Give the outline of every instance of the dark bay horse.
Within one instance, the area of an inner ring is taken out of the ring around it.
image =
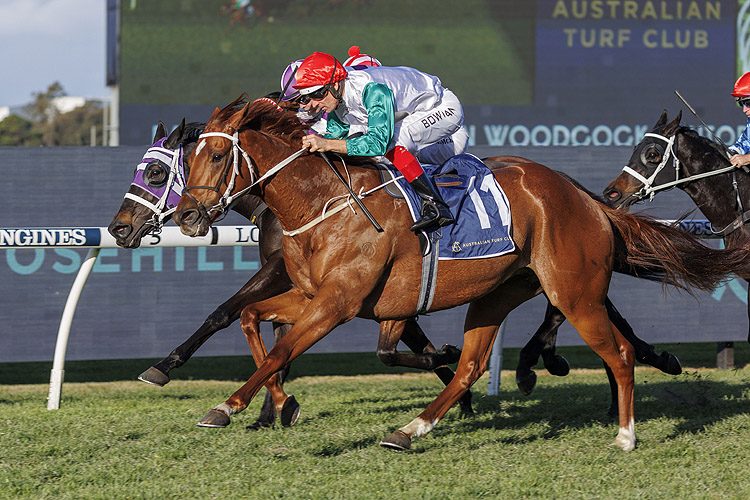
[[[191,173],[174,217],[186,235],[204,235],[225,204],[222,192],[236,193],[251,186],[256,175],[255,189],[278,218],[284,232],[282,248],[288,274],[296,287],[280,295],[246,307],[241,313],[241,326],[246,336],[260,336],[260,321],[277,321],[294,325],[287,335],[276,343],[247,383],[203,418],[198,425],[218,427],[228,426],[230,415],[243,411],[267,380],[337,326],[357,316],[381,322],[381,336],[398,337],[404,319],[416,314],[422,263],[418,240],[408,228],[411,218],[404,202],[374,188],[383,185],[376,165],[367,159],[347,158],[351,187],[357,192],[372,192],[362,200],[385,230],[377,233],[361,212],[348,210],[324,217],[321,212],[335,199],[344,199],[348,192],[323,159],[298,149],[305,130],[296,119],[264,102],[253,102],[236,112],[233,104],[214,112],[190,159]],[[412,438],[427,434],[485,370],[491,347],[500,324],[512,309],[543,291],[553,306],[558,308],[597,354],[611,367],[618,386],[619,430],[615,444],[625,451],[635,448],[633,400],[633,348],[609,320],[604,303],[615,259],[664,273],[664,282],[672,285],[709,289],[740,267],[750,255],[750,248],[717,250],[705,247],[693,235],[642,216],[631,215],[600,204],[545,166],[530,163],[496,170],[491,174],[505,192],[512,208],[513,253],[485,259],[440,261],[430,312],[468,304],[463,348],[454,379],[418,417],[380,442],[385,447],[409,449]],[[249,160],[232,176],[233,160],[241,154]]]
[[[604,198],[610,206],[626,209],[635,203],[651,197],[662,190],[677,187],[688,194],[722,237],[727,248],[750,247],[750,228],[747,224],[750,220],[750,176],[745,170],[732,167],[720,145],[701,136],[691,128],[680,125],[681,112],[670,122],[665,109],[650,132],[635,148],[623,172],[606,187],[603,193]],[[750,262],[736,274],[746,281],[750,280]],[[748,300],[748,314],[750,317],[750,300]]]
[[[185,364],[198,348],[216,332],[227,327],[239,318],[241,310],[245,306],[287,291],[293,286],[286,272],[281,251],[282,231],[277,219],[258,196],[248,193],[238,199],[232,208],[260,228],[259,251],[262,266],[241,289],[209,315],[199,329],[165,358],[142,373],[138,380],[164,387],[169,381],[169,372]],[[151,161],[136,170],[136,176],[123,202],[108,228],[119,246],[136,249],[144,236],[162,224],[174,208],[166,199],[170,189],[179,197],[184,186],[173,179],[172,185],[167,183],[172,169],[178,169],[172,176],[180,179],[190,167],[176,162],[170,166],[170,152],[177,157],[181,146],[184,164],[194,148],[204,125],[199,123],[185,124],[184,120],[167,138],[166,127],[160,122],[154,137],[154,144],[144,156]],[[452,346],[445,346],[438,352],[424,334],[414,318],[409,318],[406,323],[401,340],[416,354],[412,355],[397,353],[395,343],[381,342],[377,351],[378,357],[389,366],[404,364],[434,371],[446,385],[453,376],[452,370],[446,365],[457,361],[460,351]],[[279,387],[274,386],[267,393],[258,420],[247,428],[256,429],[273,425],[278,411],[282,425],[292,425],[298,416],[299,406],[294,396],[285,396]],[[471,393],[467,392],[458,403],[463,415],[472,414]],[[275,342],[282,337],[291,326],[274,323]],[[283,383],[289,371],[288,367],[279,373],[279,384]],[[264,356],[265,348],[253,342],[258,355]],[[281,404],[280,408],[274,408],[272,389]],[[258,365],[263,357],[254,359]],[[160,198],[165,198],[165,202],[160,204]]]

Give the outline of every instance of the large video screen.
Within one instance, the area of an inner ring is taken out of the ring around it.
[[[280,76],[288,63],[317,51],[329,52],[343,61],[354,44],[386,65],[409,65],[436,76],[462,100],[472,145],[520,146],[632,145],[665,108],[675,113],[684,107],[673,92],[678,89],[706,121],[720,129],[722,139],[731,143],[744,120],[728,95],[737,76],[735,37],[737,0],[685,0],[670,2],[647,0],[404,0],[251,0],[246,7],[232,8],[227,0],[121,1],[120,56],[121,144],[147,144],[158,119],[175,125],[185,116],[190,120],[206,120],[215,106],[223,106],[245,92],[254,97],[279,89]]]

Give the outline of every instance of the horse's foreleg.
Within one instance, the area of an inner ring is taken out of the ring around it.
[[[426,336],[414,317],[404,321],[385,321],[381,323],[377,354],[380,360],[388,366],[405,366],[434,371],[440,380],[446,385],[452,380],[454,373],[447,365],[458,361],[461,352],[457,347],[445,345],[439,353]],[[471,392],[467,391],[465,395],[458,401],[462,415],[470,415],[474,413],[471,407]],[[405,354],[396,352],[399,339],[415,354]]]
[[[247,307],[243,310],[241,317],[242,328],[246,335],[257,335],[253,330],[259,331],[260,321],[276,321],[295,324],[292,328],[270,351],[247,382],[223,403],[216,407],[200,421],[197,425],[212,427],[219,426],[223,427],[229,424],[229,416],[244,410],[260,389],[271,376],[288,365],[294,359],[326,335],[338,325],[354,317],[357,312],[356,308],[346,308],[352,301],[345,299],[346,292],[345,287],[328,287],[325,291],[322,287],[312,300],[308,299],[296,288],[278,296]],[[220,425],[214,425],[217,421]]]
[[[516,371],[516,382],[522,394],[527,395],[531,394],[536,384],[537,376],[531,368],[538,362],[540,355],[543,357],[545,366],[551,374],[561,376],[567,375],[569,371],[569,365],[565,358],[556,354],[555,350],[558,328],[566,320],[562,313],[548,302],[543,322],[529,341],[521,350]]]
[[[282,256],[280,252],[268,260],[240,290],[208,316],[199,329],[165,358],[142,373],[137,379],[145,382],[164,387],[170,380],[169,373],[173,368],[178,368],[187,362],[197,349],[216,332],[227,327],[238,319],[243,308],[248,305],[282,293],[290,289],[292,285],[286,272]]]
[[[274,422],[276,414],[280,415],[281,426],[290,426],[295,423],[299,415],[300,407],[293,395],[287,395],[283,389],[282,384],[289,369],[288,364],[284,369],[269,378],[265,385],[268,391],[261,410],[260,416],[257,421],[246,428],[250,430],[271,426]],[[259,366],[268,353],[258,327],[243,329],[252,353],[256,366]],[[291,325],[278,325],[274,330],[276,344],[291,328]]]
[[[665,373],[677,375],[682,372],[680,361],[677,357],[667,351],[663,351],[660,355],[657,355],[653,345],[649,344],[636,336],[632,328],[607,297],[605,304],[610,321],[615,325],[620,332],[634,347],[636,360],[642,363],[655,367]]]

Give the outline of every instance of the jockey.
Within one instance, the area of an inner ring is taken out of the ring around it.
[[[741,107],[744,113],[748,118],[746,128],[736,142],[728,149],[735,154],[730,158],[731,164],[739,167],[750,164],[750,72],[744,74],[736,81],[732,95],[736,100],[737,104]]]
[[[282,101],[295,101],[300,95],[300,91],[294,88],[297,82],[296,73],[304,59],[300,59],[289,64],[283,73],[281,79]],[[351,46],[348,52],[350,57],[344,62],[344,66],[350,66],[354,69],[363,69],[367,67],[381,66],[381,63],[373,57],[365,54],[361,54],[359,46]],[[315,133],[319,135],[324,135],[326,131],[326,113],[321,110],[316,115],[304,110],[299,110],[298,115],[299,119],[304,123],[311,124],[310,129]],[[361,131],[354,128],[350,130],[350,136],[358,132],[363,133],[367,127],[362,127]]]
[[[293,87],[299,90],[302,109],[315,112],[321,110],[328,113],[327,134],[322,137],[310,135],[303,138],[303,147],[309,148],[310,152],[329,151],[356,156],[386,156],[412,186],[422,201],[421,216],[409,229],[416,232],[431,226],[444,226],[455,222],[450,210],[422,169],[419,160],[427,163],[440,164],[452,156],[465,152],[468,141],[468,134],[463,126],[463,108],[455,94],[443,87],[438,78],[408,67],[374,67],[356,71],[347,71],[341,63],[328,53],[315,52],[304,60],[297,72],[297,84]],[[358,137],[348,137],[353,126],[364,127],[365,133]],[[403,116],[396,122],[396,114]]]
[[[357,67],[357,69],[362,66],[378,67],[383,65],[378,60],[371,56],[365,54],[361,54],[359,46],[351,46],[348,51],[350,57],[344,61],[343,65],[346,67]]]

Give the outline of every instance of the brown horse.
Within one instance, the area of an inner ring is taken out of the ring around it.
[[[249,336],[260,336],[259,321],[277,321],[294,324],[289,333],[274,346],[247,383],[198,422],[206,426],[228,426],[230,415],[244,410],[266,380],[339,325],[357,316],[381,322],[381,336],[397,336],[404,319],[416,314],[422,263],[418,240],[409,229],[410,215],[403,202],[378,189],[363,199],[367,207],[385,229],[377,233],[362,212],[348,210],[331,215],[330,201],[344,197],[349,193],[320,156],[303,155],[283,169],[274,168],[296,156],[305,130],[296,119],[261,101],[235,112],[232,104],[213,113],[200,142],[189,160],[192,166],[187,186],[174,217],[186,235],[206,234],[211,222],[227,204],[226,193],[246,189],[255,175],[264,176],[256,188],[284,228],[283,253],[289,275],[296,286],[288,292],[244,308],[241,318],[242,330]],[[454,379],[418,417],[380,442],[385,447],[408,449],[412,439],[428,433],[458,399],[483,374],[498,327],[512,309],[543,292],[611,368],[618,385],[619,429],[615,444],[626,451],[635,448],[633,400],[633,349],[608,318],[604,303],[616,253],[633,264],[663,271],[667,284],[710,289],[747,259],[750,249],[716,250],[705,247],[692,235],[649,219],[612,210],[597,202],[545,166],[532,163],[495,170],[493,175],[506,194],[512,208],[512,237],[516,247],[512,253],[487,259],[440,261],[430,312],[468,304],[462,352]],[[368,191],[382,184],[377,166],[368,159],[347,158],[350,183],[355,191]],[[232,176],[233,159],[242,151],[249,160]],[[689,272],[692,265],[701,270],[699,274]],[[327,207],[329,216],[318,216]]]

